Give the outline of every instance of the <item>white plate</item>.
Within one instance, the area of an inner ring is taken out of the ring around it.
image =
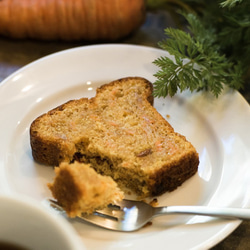
[[[71,99],[94,95],[97,86],[115,79],[128,76],[142,76],[154,82],[153,74],[158,70],[152,62],[160,56],[169,56],[166,52],[157,49],[139,46],[123,45],[98,45],[72,49],[48,56],[28,65],[6,79],[0,86],[0,110],[1,114],[0,147],[0,192],[12,192],[28,196],[42,202],[45,197],[51,197],[46,184],[51,181],[54,175],[52,167],[44,166],[35,163],[32,158],[29,142],[29,125],[39,115],[58,105]],[[160,99],[155,99],[155,105],[159,112],[172,124],[176,131],[185,135],[197,149],[200,155],[199,172],[174,192],[165,194],[158,198],[160,205],[198,205],[244,207],[249,206],[250,190],[250,135],[249,131],[250,119],[250,112],[249,105],[238,92],[227,91],[217,100],[203,93],[193,94],[186,92],[179,94],[172,98]],[[154,220],[152,225],[133,233],[118,233],[102,229],[74,220],[69,220],[81,236],[85,246],[90,249],[152,249],[156,247],[160,249],[198,249],[211,247],[228,235],[239,225],[240,221],[227,221],[198,216],[173,216],[169,217],[159,217]]]

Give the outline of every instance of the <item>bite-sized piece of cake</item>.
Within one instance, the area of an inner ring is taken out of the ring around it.
[[[55,168],[55,177],[53,183],[49,183],[48,186],[51,191],[53,196],[64,209],[69,217],[79,216],[83,213],[91,213],[98,209],[104,208],[109,204],[118,201],[122,200],[124,196],[123,192],[118,188],[116,182],[114,182],[112,178],[107,176],[103,176],[99,174],[93,169],[89,165],[77,162],[70,164],[64,162],[60,164],[60,166]]]
[[[39,117],[30,126],[30,138],[33,156],[35,160],[41,163],[51,165],[58,165],[61,161],[71,162],[75,160],[90,164],[98,173],[110,176],[121,186],[125,186],[135,192],[139,197],[146,197],[159,195],[167,191],[172,191],[197,172],[199,161],[198,153],[189,141],[183,136],[175,132],[171,125],[161,116],[153,106],[152,84],[144,78],[138,77],[127,77],[102,86],[98,88],[96,96],[90,99],[84,98],[68,102]]]

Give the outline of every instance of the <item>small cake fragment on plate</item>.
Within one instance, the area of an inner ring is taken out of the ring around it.
[[[111,177],[107,176],[103,176],[99,174],[87,164],[76,162],[71,164],[64,162],[59,165],[59,167],[55,167],[55,177],[52,183],[49,183],[48,186],[57,202],[63,207],[69,217],[74,217],[79,216],[83,213],[92,214],[95,210],[104,208],[109,204],[124,199],[124,194],[118,187]]]

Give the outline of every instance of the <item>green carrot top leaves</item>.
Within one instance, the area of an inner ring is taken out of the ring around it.
[[[188,24],[189,33],[180,29],[166,28],[165,33],[167,38],[159,43],[159,46],[171,54],[173,59],[166,57],[161,57],[154,61],[154,64],[158,66],[159,70],[155,75],[157,79],[154,84],[154,95],[158,97],[165,97],[168,95],[172,96],[176,94],[178,90],[182,91],[187,90],[193,91],[206,90],[212,93],[216,98],[220,95],[225,85],[237,90],[243,87],[244,83],[244,77],[250,65],[250,16],[248,12],[250,5],[249,1],[229,0],[223,2],[223,8],[216,0],[216,5],[211,3],[203,10],[203,14],[190,13],[186,14],[182,13]]]

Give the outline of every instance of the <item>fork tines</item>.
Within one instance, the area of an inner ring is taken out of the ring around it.
[[[124,212],[121,206],[114,204],[110,204],[105,208],[100,210],[96,210],[94,213],[94,215],[102,216],[103,217],[109,219],[118,221],[118,220],[123,218],[124,216]]]

